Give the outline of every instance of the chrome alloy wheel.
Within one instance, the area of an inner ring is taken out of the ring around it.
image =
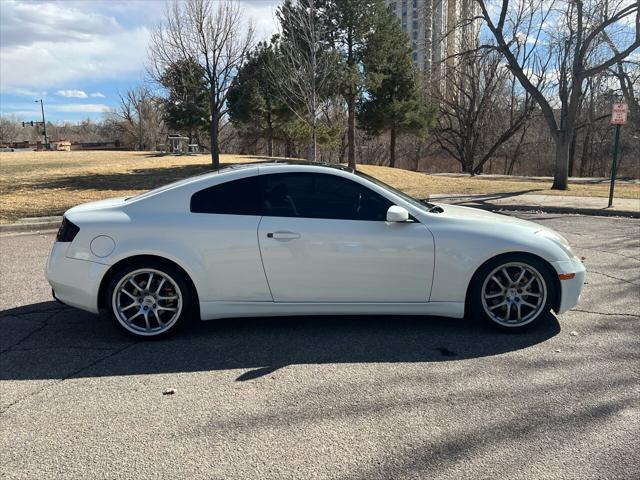
[[[508,327],[513,326],[521,326],[531,322],[543,311],[547,298],[547,286],[543,277],[533,266],[520,262],[511,262],[502,265],[493,270],[486,278],[482,287],[482,302],[485,312],[492,320],[500,325]]]
[[[128,330],[138,335],[152,336],[160,334],[170,329],[176,322],[180,316],[183,305],[183,295],[176,281],[164,272],[149,268],[144,268],[133,271],[124,276],[118,283],[113,291],[112,300],[113,311],[121,325]]]

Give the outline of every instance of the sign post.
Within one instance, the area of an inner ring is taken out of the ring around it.
[[[620,131],[621,125],[626,124],[628,109],[628,105],[624,103],[613,104],[610,124],[615,125],[614,149],[611,170],[611,177],[608,208],[612,207],[617,165],[617,159],[618,155]]]

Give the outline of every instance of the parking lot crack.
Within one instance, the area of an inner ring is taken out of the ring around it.
[[[96,347],[92,347],[72,346],[66,345],[68,346],[48,347],[44,347],[22,348],[13,348],[9,351],[15,352],[17,351],[24,352],[32,351],[53,350],[77,350],[100,351],[112,351],[112,348]]]
[[[617,277],[601,272],[593,270],[588,270],[588,274],[595,274],[600,275],[616,280],[626,283],[638,286],[640,286],[640,283],[637,283],[632,281]]]
[[[13,344],[6,348],[0,351],[0,354],[6,353],[14,350],[14,349],[28,340],[48,326],[50,321],[57,315],[64,312],[64,310],[55,310],[40,323],[40,325],[35,328],[19,340]],[[39,312],[33,312],[36,313],[41,313]]]
[[[43,392],[65,381],[75,377],[84,371],[104,361],[114,357],[135,345],[136,345],[140,342],[133,342],[120,348],[114,350],[107,354],[61,378],[56,381],[21,398],[20,398],[9,404],[0,411],[0,416],[4,415],[11,409],[22,402]]]
[[[140,342],[133,342],[118,349],[114,350],[110,353],[84,366],[68,375],[60,380],[61,382],[72,378],[76,376],[82,372],[96,365],[117,355],[125,351],[133,346],[138,344]]]
[[[639,261],[640,261],[640,258],[636,256],[626,255],[616,252],[588,247],[583,247],[577,244],[575,245],[576,249],[593,251],[596,252],[608,254],[617,256],[634,260]]]
[[[629,316],[631,317],[640,318],[640,315],[636,314],[623,313],[609,312],[603,312],[586,310],[582,309],[577,309],[575,308],[570,311],[592,314],[610,316]]]

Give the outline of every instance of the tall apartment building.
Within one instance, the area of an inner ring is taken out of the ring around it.
[[[478,42],[478,22],[465,22],[464,19],[471,19],[477,12],[477,5],[474,0],[385,0],[386,4],[396,15],[400,19],[402,29],[409,37],[412,49],[412,59],[419,69],[428,77],[437,82],[437,78],[441,77],[447,65],[452,65],[455,61],[455,55],[472,47]]]

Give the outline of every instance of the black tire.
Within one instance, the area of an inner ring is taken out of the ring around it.
[[[121,267],[111,277],[105,295],[104,304],[110,318],[120,330],[129,336],[141,340],[150,340],[162,338],[172,335],[191,319],[197,311],[196,304],[196,297],[184,272],[170,263],[157,260],[148,260],[143,259],[133,261]],[[127,299],[131,295],[122,295],[118,296],[116,290],[121,292],[124,285],[129,285],[128,278],[134,274],[134,281],[141,289],[131,286],[129,292],[139,299],[144,298],[142,302],[137,302],[131,298],[131,304],[126,305],[124,309],[132,312],[132,314],[116,311],[116,305]],[[140,318],[134,318],[129,324],[121,315],[134,315],[137,313]],[[151,326],[151,330],[145,330],[145,323],[147,328]],[[150,279],[152,288],[147,284]],[[171,299],[174,293],[177,298]],[[162,300],[162,298],[170,298],[169,300]],[[175,312],[168,310],[175,308]],[[150,273],[154,274],[149,278]]]
[[[501,331],[514,333],[528,330],[548,319],[551,310],[556,304],[558,294],[553,269],[545,262],[534,256],[523,254],[505,254],[497,257],[487,262],[479,268],[472,279],[468,293],[466,305],[466,312],[467,316],[483,322]],[[510,292],[502,297],[491,299],[483,298],[483,288],[489,293],[491,288],[496,292],[489,295],[497,295],[500,290],[496,281],[490,278],[499,274],[498,281],[506,283],[502,267],[506,268],[509,278],[517,281],[518,263],[529,268],[532,278],[536,271],[544,286],[536,279],[532,280],[531,293],[516,293],[523,291],[516,288],[523,285],[527,277],[519,283],[503,290]],[[531,319],[522,314],[522,321],[518,322],[516,317],[511,325],[504,320],[499,322],[498,317],[502,316],[508,319],[512,316],[517,317],[521,311],[518,307],[527,312],[531,313]],[[535,300],[536,304],[536,309],[515,303],[534,301],[536,293],[540,295],[539,300]],[[513,303],[502,306],[497,305],[504,301]],[[490,316],[489,311],[497,312]],[[539,284],[541,288],[534,288]]]

